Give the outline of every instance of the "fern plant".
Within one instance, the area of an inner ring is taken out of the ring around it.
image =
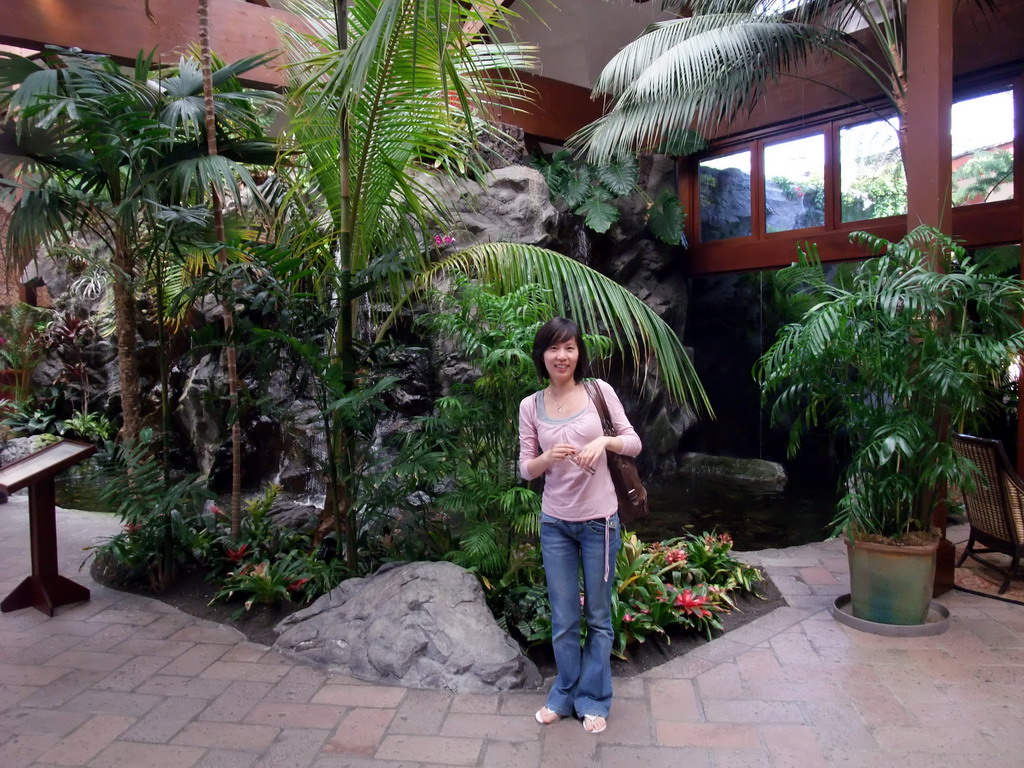
[[[445,488],[436,496],[436,505],[445,512],[459,545],[446,558],[480,574],[486,588],[506,574],[513,551],[523,537],[537,536],[540,503],[537,494],[521,485],[516,466],[518,431],[515,416],[519,401],[536,388],[536,376],[530,351],[533,335],[541,323],[553,313],[540,287],[528,285],[501,295],[462,277],[456,279],[452,291],[434,296],[437,310],[423,317],[422,324],[434,335],[450,343],[453,356],[473,366],[472,373],[452,385],[450,394],[437,400],[435,413],[419,421],[420,431],[408,446],[422,453],[425,447],[444,459],[434,464],[433,486]]]
[[[541,173],[547,182],[552,202],[562,199],[572,213],[582,217],[586,226],[594,232],[605,233],[620,218],[620,210],[614,203],[614,199],[644,193],[638,185],[638,165],[635,156],[631,155],[614,158],[597,165],[580,159],[574,159],[568,151],[562,150],[553,154],[550,160],[538,155],[534,156],[530,164]],[[647,227],[661,242],[679,245],[685,216],[674,190],[664,189],[652,200],[648,200]]]

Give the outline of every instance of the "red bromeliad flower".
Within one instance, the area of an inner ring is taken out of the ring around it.
[[[666,562],[670,564],[680,563],[681,564],[685,564],[687,560],[687,552],[682,549],[673,549],[667,551],[665,555]]]
[[[309,582],[309,578],[301,578],[292,582],[287,585],[287,589],[290,591],[296,591]]]
[[[707,596],[694,595],[688,587],[677,594],[673,602],[673,606],[685,613],[701,617],[711,617],[711,613],[707,608],[703,607],[707,601]]]
[[[249,544],[246,544],[237,549],[225,548],[225,555],[230,562],[237,563],[243,559],[249,548]]]
[[[634,621],[634,616],[628,613],[626,613],[623,617],[623,622],[630,622]]]
[[[129,523],[124,526],[124,531],[129,534],[133,534],[139,532],[142,528],[141,524],[135,523]]]

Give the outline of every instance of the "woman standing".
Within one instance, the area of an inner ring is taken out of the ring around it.
[[[527,481],[545,475],[541,521],[541,547],[552,613],[553,645],[557,674],[546,703],[534,717],[546,726],[572,714],[582,718],[584,730],[596,734],[606,729],[612,694],[610,655],[614,639],[611,616],[611,596],[620,537],[616,495],[608,469],[606,450],[636,457],[642,446],[613,389],[605,381],[582,382],[589,362],[580,327],[570,319],[554,318],[539,329],[533,343],[533,357],[540,380],[549,382],[544,389],[524,399],[520,405],[520,473]],[[617,436],[605,436],[599,414],[586,386],[601,387]],[[583,576],[582,609],[588,625],[585,644],[580,648],[580,577],[581,564]]]

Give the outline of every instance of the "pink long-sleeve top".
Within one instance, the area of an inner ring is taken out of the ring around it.
[[[607,464],[607,454],[602,454],[593,474],[589,474],[570,461],[560,461],[547,471],[542,499],[542,512],[560,520],[577,521],[609,518],[617,511],[617,500]],[[535,478],[528,473],[527,463],[560,441],[580,448],[604,433],[599,412],[593,399],[579,412],[566,418],[556,419],[549,416],[544,405],[542,390],[523,399],[520,404],[519,430],[520,434],[519,472],[527,481]],[[637,456],[642,448],[641,440],[627,418],[619,398],[607,382],[598,379],[594,382],[601,388],[617,435],[623,442],[622,455]]]

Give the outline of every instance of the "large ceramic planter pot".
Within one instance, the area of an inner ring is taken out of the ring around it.
[[[871,622],[896,625],[917,625],[926,623],[933,590],[938,540],[930,544],[915,546],[902,546],[847,540],[851,587],[851,607],[853,616]]]

